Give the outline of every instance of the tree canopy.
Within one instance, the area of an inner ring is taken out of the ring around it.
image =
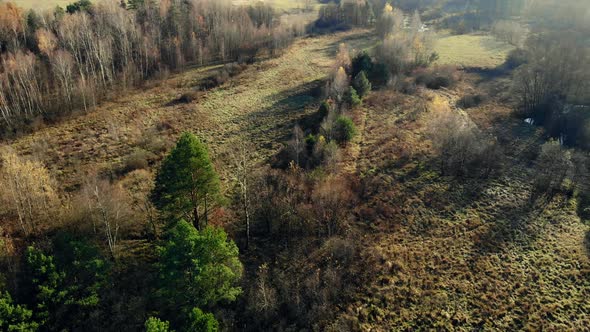
[[[160,296],[172,309],[182,308],[186,311],[191,310],[196,307],[209,307],[221,301],[234,301],[241,292],[241,288],[236,285],[241,277],[243,268],[238,256],[238,249],[233,241],[228,241],[226,232],[219,228],[207,227],[200,231],[187,222],[182,220],[169,230],[164,244],[158,248],[160,259]]]
[[[32,320],[32,311],[20,305],[13,303],[12,297],[6,292],[0,292],[0,330],[5,331],[10,331],[29,332],[36,331],[38,327],[38,324]]]
[[[155,206],[173,221],[182,218],[190,219],[198,230],[203,228],[201,217],[204,217],[204,223],[207,223],[209,207],[220,200],[219,187],[219,179],[210,160],[206,146],[194,135],[190,133],[183,133],[175,147],[165,159],[156,177],[154,190],[151,197]]]

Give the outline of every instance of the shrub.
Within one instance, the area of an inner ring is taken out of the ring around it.
[[[475,95],[467,95],[463,97],[457,102],[457,106],[466,109],[478,106],[485,100],[484,96],[480,95],[481,94],[477,94]]]
[[[361,104],[361,100],[357,92],[353,87],[349,87],[349,91],[346,92],[345,97],[345,101],[352,107],[356,107],[360,105]]]
[[[322,119],[323,119],[329,114],[330,108],[331,108],[329,103],[327,102],[329,101],[323,101],[320,106],[318,110],[319,117]]]
[[[352,120],[345,116],[341,116],[337,118],[334,128],[334,138],[337,142],[341,143],[345,143],[351,140],[357,134],[356,128]]]
[[[438,68],[434,68],[433,70],[423,71],[419,73],[416,77],[416,84],[425,86],[430,89],[437,90],[441,88],[446,88],[450,87],[455,84],[457,79],[455,76],[455,70],[449,67],[442,67]]]
[[[144,136],[138,143],[141,148],[147,151],[152,153],[157,156],[160,156],[165,153],[168,149],[170,143],[164,138],[156,133],[152,133],[154,134],[149,134]]]
[[[215,86],[218,86],[223,84],[229,80],[230,76],[228,72],[224,69],[223,69],[219,71],[215,78]]]
[[[195,332],[217,332],[219,329],[219,325],[213,314],[209,313],[204,313],[201,309],[197,308],[193,308],[189,315],[187,327],[186,331]]]
[[[515,69],[528,62],[528,55],[526,51],[522,49],[518,48],[511,51],[509,53],[507,57],[505,62],[505,66],[510,69]]]
[[[231,63],[224,65],[224,69],[228,74],[231,78],[238,75],[244,71],[247,67],[247,65],[245,64]]]
[[[169,322],[165,321],[161,321],[160,319],[153,317],[149,317],[146,321],[144,326],[146,332],[168,332],[169,330]]]
[[[148,151],[140,148],[136,149],[124,159],[124,172],[130,172],[136,170],[143,169],[147,169],[149,166],[149,160],[154,159],[154,155]]]
[[[177,99],[172,103],[183,103],[187,104],[192,102],[196,100],[200,97],[200,92],[198,91],[193,91],[182,94],[178,99]]]
[[[402,76],[403,75],[399,75],[390,80],[388,84],[388,85],[394,89],[396,91],[409,95],[411,95],[415,94],[417,89],[416,84],[413,79]]]
[[[353,81],[353,86],[356,90],[361,98],[366,96],[371,90],[372,86],[366,75],[365,71],[362,71],[356,75]]]
[[[305,141],[306,147],[309,153],[312,153],[316,143],[317,143],[318,139],[318,137],[314,135],[310,134],[307,137],[306,135]]]
[[[389,72],[386,65],[382,63],[378,63],[374,65],[372,69],[369,73],[369,78],[371,82],[375,85],[383,85],[387,83],[390,77]]]
[[[371,73],[373,69],[373,62],[371,58],[368,54],[368,53],[364,51],[355,56],[352,60],[352,76],[355,77],[362,72],[369,73]]]

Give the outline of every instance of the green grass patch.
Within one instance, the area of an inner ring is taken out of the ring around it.
[[[498,41],[493,36],[483,35],[441,35],[435,42],[435,51],[439,54],[439,58],[436,63],[441,64],[460,65],[466,67],[471,67],[492,68],[502,64],[505,60],[507,55],[514,47],[506,43]]]

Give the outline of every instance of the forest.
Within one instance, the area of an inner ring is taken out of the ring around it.
[[[538,330],[583,331],[590,325],[590,4],[572,0],[87,0],[40,5],[37,1],[0,1],[0,331],[402,331],[435,330],[534,331]]]

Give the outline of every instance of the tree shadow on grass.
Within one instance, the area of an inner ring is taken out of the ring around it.
[[[480,80],[476,83],[481,83],[487,81],[502,77],[508,77],[511,72],[505,65],[501,65],[496,67],[491,68],[483,67],[469,67],[465,69],[465,72],[468,73],[478,74],[480,76]]]
[[[484,194],[498,179],[494,176],[487,178],[474,177],[442,176],[438,168],[438,161],[426,158],[420,162],[400,158],[396,161],[388,163],[383,166],[372,176],[363,177],[364,194],[368,201],[382,202],[384,197],[389,197],[386,204],[391,208],[400,211],[396,218],[408,228],[413,235],[421,237],[429,236],[442,237],[454,237],[456,229],[464,227],[462,218],[473,210],[475,205],[485,199]],[[394,187],[382,185],[384,175],[390,175]]]
[[[347,45],[351,50],[353,49],[359,51],[365,50],[371,48],[377,44],[377,40],[376,35],[370,32],[359,34],[354,34],[348,35],[336,40],[322,48],[318,48],[316,51],[323,52],[327,55],[332,58],[336,55],[339,49],[339,45],[343,43]]]
[[[496,253],[514,245],[524,248],[528,247],[537,240],[547,222],[542,219],[546,209],[550,206],[554,196],[550,195],[544,195],[531,199],[530,194],[521,198],[521,202],[519,206],[509,205],[503,209],[503,215],[499,216],[494,222],[474,243],[476,251],[482,254]]]
[[[239,129],[240,133],[235,133],[252,143],[257,149],[268,150],[272,150],[275,154],[281,147],[286,142],[291,138],[292,130],[298,123],[305,132],[316,132],[318,127],[322,120],[316,110],[320,100],[321,92],[321,88],[324,86],[325,80],[315,80],[276,94],[268,97],[273,102],[270,106],[251,112],[244,113],[236,118],[235,122],[239,124]]]

